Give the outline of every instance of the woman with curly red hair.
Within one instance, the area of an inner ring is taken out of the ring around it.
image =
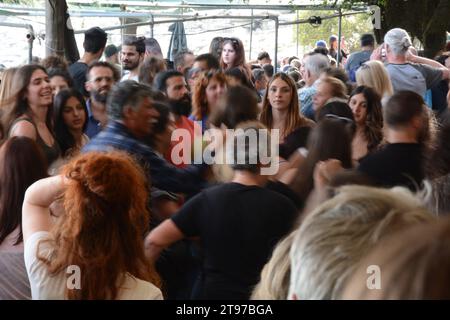
[[[220,71],[209,71],[209,72],[202,74],[196,82],[192,97],[192,115],[188,118],[194,121],[202,121],[202,133],[207,128],[209,123],[208,118],[211,112],[216,106],[220,97],[227,91],[227,81],[224,74]]]
[[[149,214],[146,205],[148,195],[145,177],[138,165],[127,155],[119,152],[107,153],[92,152],[77,157],[64,167],[61,175],[40,180],[30,186],[26,193],[23,206],[23,226],[25,263],[30,283],[33,299],[162,299],[162,292],[153,284],[158,284],[159,278],[144,256],[143,237],[148,228]],[[49,207],[57,198],[62,198],[64,212],[53,226]]]

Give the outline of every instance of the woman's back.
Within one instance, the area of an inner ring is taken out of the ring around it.
[[[40,255],[46,258],[50,258],[53,251],[52,247],[49,242],[44,241],[49,239],[49,232],[37,232],[32,234],[26,243],[24,252],[25,258],[25,263],[31,287],[32,298],[36,300],[59,300],[65,298],[66,286],[73,289],[81,289],[80,282],[81,270],[75,266],[68,266],[65,273],[62,272],[54,276],[50,275],[46,264],[37,258],[36,251]],[[118,290],[117,299],[122,300],[162,300],[162,295],[160,290],[150,282],[144,281],[136,278],[127,273],[122,284],[119,285],[120,281],[118,278]],[[38,243],[43,240],[41,244]]]

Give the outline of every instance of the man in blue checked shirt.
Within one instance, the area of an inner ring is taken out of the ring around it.
[[[152,132],[152,127],[157,121],[159,113],[153,106],[153,101],[158,93],[146,85],[128,80],[117,84],[112,90],[108,98],[107,107],[109,122],[106,128],[96,136],[83,148],[83,152],[96,151],[122,150],[134,156],[142,165],[151,178],[152,186],[162,190],[180,193],[193,194],[199,191],[207,185],[202,176],[207,166],[206,164],[190,165],[183,169],[177,168],[169,163],[141,140]]]

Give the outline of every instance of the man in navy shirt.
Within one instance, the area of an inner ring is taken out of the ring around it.
[[[89,93],[90,97],[87,101],[88,115],[88,122],[85,133],[90,139],[97,135],[108,122],[108,118],[106,108],[106,103],[108,95],[112,87],[119,78],[120,76],[114,66],[106,62],[94,62],[88,67],[86,75],[87,79],[86,84],[86,88]]]
[[[107,35],[105,31],[98,27],[93,27],[86,31],[84,40],[83,45],[85,52],[80,60],[72,64],[69,68],[69,72],[74,81],[74,88],[87,97],[88,93],[85,88],[86,78],[86,71],[88,70],[88,66],[93,62],[98,61],[102,55],[107,41]]]

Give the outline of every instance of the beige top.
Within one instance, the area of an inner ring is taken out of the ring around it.
[[[62,273],[55,276],[51,276],[45,263],[37,258],[37,251],[39,242],[49,238],[49,232],[42,231],[32,234],[25,243],[24,252],[25,263],[26,269],[30,283],[32,299],[37,300],[64,300],[66,285],[72,284],[73,285],[77,283],[76,279],[72,278],[76,273],[74,268],[69,267],[66,274]],[[152,283],[138,279],[127,273],[125,275],[125,280],[119,289],[117,300],[163,300],[162,292],[155,286]],[[49,242],[44,242],[39,245],[40,255],[46,258],[50,257],[53,251]]]

